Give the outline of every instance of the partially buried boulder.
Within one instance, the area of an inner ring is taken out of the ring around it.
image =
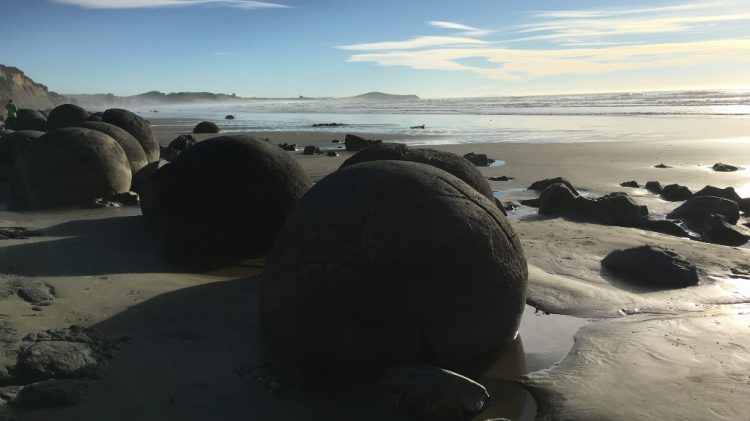
[[[642,246],[640,247],[613,251],[602,260],[602,266],[616,274],[621,275],[629,282],[653,288],[679,288],[696,285],[699,281],[696,267],[683,259],[676,253],[651,246]]]
[[[663,188],[660,194],[661,198],[668,201],[683,201],[688,199],[692,197],[692,192],[685,186],[680,185],[676,184],[671,184],[664,187]]]
[[[694,220],[701,224],[707,219],[710,214],[718,214],[722,215],[732,224],[736,224],[739,219],[739,208],[737,203],[727,199],[711,196],[701,196],[691,198],[671,212],[667,217],[671,219],[679,219]]]
[[[490,158],[485,154],[478,154],[471,152],[464,155],[463,157],[473,164],[477,166],[484,167],[490,166],[494,162],[494,159]]]
[[[184,151],[173,162],[160,168],[151,178],[157,190],[158,200],[158,211],[165,255],[169,259],[181,265],[199,267],[225,263],[265,253],[270,249],[287,215],[311,184],[310,178],[293,158],[271,143],[246,135],[228,135],[205,140]],[[148,200],[143,194],[142,201]]]
[[[122,148],[126,155],[131,169],[131,173],[135,174],[148,163],[146,154],[138,141],[128,132],[112,124],[102,122],[87,121],[76,124],[75,126],[98,131],[107,135],[114,139]]]
[[[640,187],[637,181],[628,181],[620,183],[620,186],[625,187],[639,188]]]
[[[748,242],[748,236],[735,226],[728,223],[726,219],[723,215],[715,214],[710,214],[706,219],[703,226],[702,233],[703,239],[708,242],[718,244],[729,246],[740,246]]]
[[[570,190],[568,186],[562,183],[556,183],[549,186],[542,191],[539,200],[539,209],[538,213],[541,215],[559,215],[568,213],[572,210],[574,202],[579,195]]]
[[[67,127],[76,126],[87,119],[90,115],[90,113],[78,105],[72,104],[62,104],[51,110],[47,119],[47,125],[49,130],[52,130]]]
[[[506,347],[515,336],[525,304],[527,269],[525,257],[518,237],[493,202],[459,179],[444,171],[424,164],[398,161],[378,161],[358,164],[336,171],[318,182],[302,199],[287,220],[268,259],[261,289],[260,308],[264,331],[276,346],[300,366],[313,370],[338,369],[357,372],[374,372],[396,364],[419,362],[447,367],[464,360]]]
[[[572,183],[566,179],[562,177],[555,177],[557,178],[539,180],[531,184],[526,190],[531,190],[542,191],[553,184],[560,183],[564,184],[570,191],[578,195],[579,193]]]
[[[349,151],[359,151],[371,145],[382,142],[378,140],[371,140],[363,138],[362,137],[350,134],[347,134],[344,141],[346,150]]]
[[[472,187],[490,200],[494,200],[492,188],[478,169],[461,156],[448,152],[425,148],[410,148],[406,145],[395,143],[380,143],[371,146],[357,153],[345,161],[340,168],[344,168],[358,163],[385,160],[410,161],[429,165],[443,170],[457,177]]]
[[[656,181],[648,181],[645,185],[645,189],[652,193],[656,194],[660,194],[663,190],[663,187],[660,182]]]
[[[625,193],[618,192],[611,193],[593,200],[582,197],[576,199],[576,209],[581,213],[597,220],[602,223],[610,225],[628,226],[629,227],[637,225],[640,221],[648,215],[648,210],[646,206],[637,203]]]
[[[25,384],[41,380],[92,377],[99,365],[99,354],[87,344],[75,342],[61,341],[42,341],[35,343],[29,347],[19,356],[17,364],[14,370],[14,379],[22,384]]]
[[[42,131],[47,131],[47,120],[44,114],[43,114],[38,110],[21,108],[17,112],[17,119],[13,129],[19,131],[25,130]]]
[[[160,156],[160,150],[158,142],[154,138],[149,124],[146,120],[135,114],[125,109],[107,109],[102,116],[102,121],[112,124],[121,128],[131,134],[141,145],[149,162],[157,161]]]
[[[93,130],[81,128],[65,128],[46,133],[33,142],[18,156],[11,172],[10,181],[11,205],[17,209],[40,208],[83,203],[99,197],[109,196],[129,190],[131,183],[131,172],[126,154],[117,142],[109,136]]]
[[[742,199],[736,192],[733,187],[729,187],[721,189],[713,186],[707,185],[702,189],[694,193],[693,196],[711,196],[724,198],[735,202],[739,205]]]
[[[191,135],[180,135],[172,141],[171,141],[166,149],[162,154],[162,157],[167,160],[170,161],[174,160],[177,156],[185,150],[195,145],[198,141]]]
[[[719,172],[732,172],[736,171],[740,168],[739,167],[732,165],[721,163],[715,163],[712,167],[713,170]]]
[[[204,121],[197,124],[193,129],[193,133],[198,134],[202,134],[208,133],[210,134],[219,133],[219,127],[215,123],[208,121]]]

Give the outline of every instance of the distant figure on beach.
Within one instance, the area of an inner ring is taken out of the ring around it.
[[[5,122],[5,127],[8,129],[14,129],[16,121],[17,115],[17,108],[15,104],[12,99],[9,99],[6,105],[7,115]]]

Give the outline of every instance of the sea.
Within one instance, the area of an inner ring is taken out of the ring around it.
[[[223,103],[191,104],[134,108],[145,117],[154,119],[154,130],[190,131],[197,121],[213,120],[225,131],[263,131],[326,132],[383,135],[412,144],[442,144],[495,142],[560,143],[669,140],[711,140],[716,139],[750,142],[750,91],[678,91],[631,93],[488,97],[399,100],[366,100],[323,98],[270,99],[246,99]],[[313,125],[331,123],[340,125],[317,127]],[[224,119],[231,114],[234,120]]]

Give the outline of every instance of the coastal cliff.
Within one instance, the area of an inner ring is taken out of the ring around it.
[[[4,104],[8,98],[12,98],[19,108],[46,109],[52,108],[65,102],[65,97],[49,90],[46,86],[35,82],[27,76],[18,68],[2,65],[0,65],[0,99]]]

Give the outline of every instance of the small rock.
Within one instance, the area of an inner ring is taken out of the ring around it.
[[[208,121],[204,121],[199,123],[194,127],[193,132],[194,134],[209,133],[219,133],[220,129],[215,123]]]
[[[11,289],[23,300],[31,304],[38,305],[41,303],[46,303],[55,299],[56,298],[54,288],[42,281],[30,279],[20,279],[11,281],[10,284]]]
[[[728,223],[726,219],[723,215],[715,214],[710,214],[706,219],[704,223],[702,233],[704,241],[717,244],[734,247],[744,245],[748,240],[748,236],[746,235],[736,227]]]
[[[736,171],[740,168],[739,167],[727,164],[719,163],[715,163],[712,167],[713,170],[719,172],[732,172]]]
[[[494,159],[489,158],[486,154],[476,154],[471,152],[462,156],[476,166],[484,167],[489,166],[494,162]]]
[[[628,181],[621,183],[620,186],[625,187],[639,188],[640,187],[638,183],[635,181]]]
[[[671,184],[664,187],[660,194],[661,198],[668,201],[683,201],[692,198],[692,193],[686,186],[682,186],[677,184]]]
[[[643,246],[634,248],[613,251],[602,260],[602,266],[617,274],[624,276],[630,282],[652,287],[679,288],[696,285],[699,281],[696,267],[673,252],[651,246]]]
[[[502,176],[493,177],[489,177],[486,179],[493,181],[509,181],[514,179],[513,177],[509,177],[504,175]]]
[[[316,155],[321,154],[321,153],[320,149],[316,146],[306,146],[303,151],[303,154],[306,155]]]
[[[108,200],[104,198],[97,198],[92,201],[82,206],[85,208],[93,209],[112,208],[117,208],[122,206],[119,202]]]
[[[346,124],[338,123],[316,123],[311,126],[313,127],[336,127],[343,126]]]
[[[282,143],[277,146],[281,147],[283,150],[288,151],[296,151],[297,145],[295,144]]]
[[[663,169],[668,168],[672,168],[672,167],[662,163],[655,165],[654,168],[659,168]]]
[[[564,184],[570,191],[579,196],[579,193],[572,183],[566,179],[562,177],[555,177],[557,178],[539,180],[531,184],[526,190],[531,190],[542,191],[553,184],[560,183]]]
[[[45,408],[72,405],[79,403],[84,399],[91,387],[91,382],[87,381],[66,379],[68,380],[48,380],[35,383],[29,385],[20,390],[11,402],[14,407],[31,409],[36,408]]]
[[[645,185],[645,189],[652,193],[656,194],[660,194],[663,190],[663,186],[657,181],[648,181]]]
[[[340,140],[338,139],[334,139],[330,142],[333,143],[340,143]]]
[[[411,129],[425,129],[425,125],[423,124],[424,125],[411,126]]]
[[[235,119],[235,116],[230,114],[231,115],[226,115],[225,118],[227,120],[231,120]]]
[[[337,152],[333,151],[329,151],[325,154],[329,157],[336,157],[340,155]]]

